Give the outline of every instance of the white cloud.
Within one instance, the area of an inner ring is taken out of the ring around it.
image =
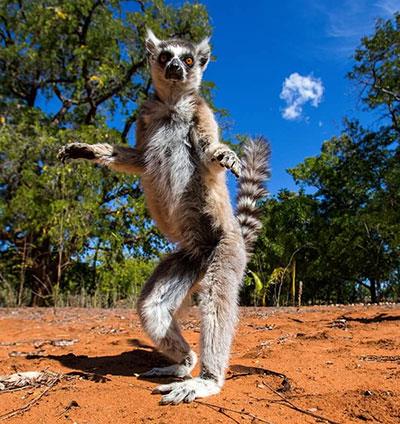
[[[313,107],[318,107],[322,99],[324,88],[321,80],[310,75],[308,76],[303,76],[296,72],[285,79],[280,96],[286,103],[288,105],[283,109],[282,114],[283,118],[289,120],[295,120],[301,117],[303,110],[303,106],[309,101]]]

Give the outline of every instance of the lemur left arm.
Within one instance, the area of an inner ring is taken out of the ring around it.
[[[194,143],[197,143],[203,153],[205,165],[211,167],[218,163],[223,167],[230,169],[239,178],[241,171],[241,163],[235,152],[234,152],[226,145],[219,141],[219,129],[213,113],[211,109],[208,105],[205,100],[199,97],[196,106],[194,117],[194,125],[191,131],[191,138]]]
[[[114,170],[131,174],[141,175],[144,171],[144,160],[142,152],[137,148],[132,148],[127,146],[104,144],[88,144],[75,142],[62,147],[58,153],[58,157],[63,163],[65,160],[76,159],[84,159],[110,168]]]

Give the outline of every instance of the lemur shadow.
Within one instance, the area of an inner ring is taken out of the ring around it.
[[[167,358],[150,346],[137,339],[130,339],[128,343],[138,348],[112,356],[98,356],[76,355],[72,353],[61,355],[56,355],[52,354],[46,355],[41,354],[37,355],[27,355],[27,360],[44,359],[55,361],[74,371],[89,373],[98,376],[114,375],[115,376],[128,376],[132,377],[136,374],[140,374],[155,367],[161,367],[170,365],[171,363]],[[144,378],[140,378],[154,382],[164,382],[168,379]],[[100,378],[99,381],[105,381]]]
[[[350,321],[359,322],[365,324],[373,323],[377,323],[387,321],[400,321],[400,316],[393,315],[389,315],[385,313],[381,313],[373,317],[359,317],[361,318],[344,316],[342,317],[348,321]]]

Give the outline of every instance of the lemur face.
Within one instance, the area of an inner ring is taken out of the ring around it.
[[[180,43],[169,43],[165,42],[160,44],[160,52],[157,58],[157,64],[164,72],[164,77],[169,80],[176,81],[185,81],[190,78],[195,66],[195,50],[188,45],[186,46]]]
[[[149,59],[153,81],[156,87],[160,88],[160,85],[179,85],[183,88],[192,89],[198,89],[200,85],[203,73],[209,60],[210,54],[210,48],[207,39],[196,45],[186,41],[178,39],[160,40],[149,30],[146,41],[146,48],[149,54]]]

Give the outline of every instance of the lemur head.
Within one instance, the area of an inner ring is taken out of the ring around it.
[[[153,83],[158,93],[160,94],[169,90],[196,91],[199,89],[203,73],[210,59],[210,52],[209,39],[207,38],[197,44],[192,43],[184,40],[178,39],[159,40],[149,28],[148,30],[145,45],[148,53]]]

